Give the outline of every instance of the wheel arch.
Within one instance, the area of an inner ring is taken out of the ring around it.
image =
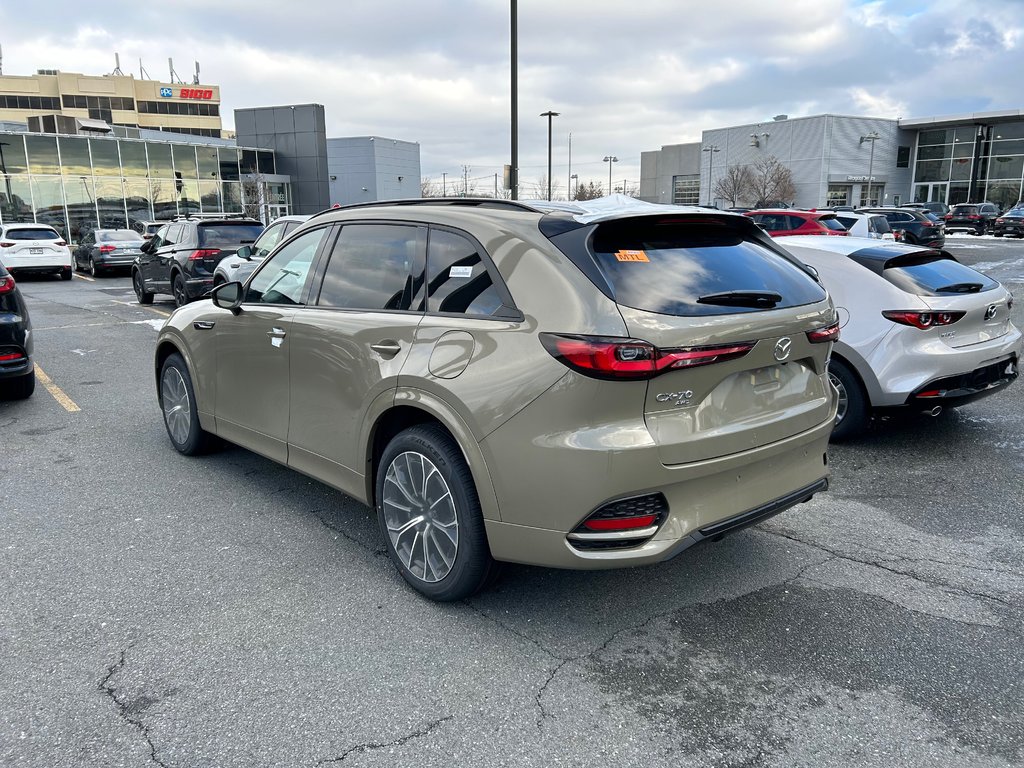
[[[862,386],[867,397],[869,406],[873,407],[878,401],[881,394],[881,388],[876,376],[868,363],[855,349],[839,342],[833,348],[832,355],[846,365],[857,378]]]
[[[364,475],[367,504],[376,508],[376,481],[380,458],[389,441],[406,428],[420,424],[437,424],[449,434],[462,454],[469,468],[476,488],[484,519],[500,520],[497,500],[483,454],[472,431],[455,410],[441,400],[425,392],[419,391],[406,394],[406,400],[388,397],[386,403],[379,397],[375,403],[376,407],[365,423],[362,443],[365,453]]]

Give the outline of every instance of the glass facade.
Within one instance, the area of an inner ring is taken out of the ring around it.
[[[198,212],[237,212],[254,210],[265,215],[270,205],[284,207],[272,211],[276,214],[287,213],[290,197],[290,184],[277,181],[267,182],[246,178],[246,174],[273,174],[276,166],[273,151],[117,138],[0,132],[0,222],[42,222],[55,227],[69,242],[77,242],[85,233],[96,228],[125,228],[139,221],[170,219],[177,215]]]
[[[935,200],[950,204],[989,201],[1005,209],[1021,199],[1024,180],[1024,121],[987,125],[967,125],[941,129],[924,130],[919,133],[914,178],[914,199],[921,202]]]

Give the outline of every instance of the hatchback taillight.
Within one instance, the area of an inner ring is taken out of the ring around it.
[[[667,371],[701,366],[739,358],[747,354],[754,346],[755,342],[741,342],[732,344],[683,348],[661,349],[648,342],[637,339],[540,333],[541,342],[550,354],[568,367],[592,378],[619,380],[649,379]]]
[[[193,261],[200,260],[217,255],[221,252],[216,249],[200,249],[192,252],[188,259]]]
[[[14,278],[8,275],[0,278],[0,294],[6,294],[12,292],[14,289],[16,284]]]
[[[110,245],[103,245],[98,248],[100,253],[109,253],[115,251],[117,247]]]
[[[895,311],[882,311],[883,316],[891,321],[923,330],[933,327],[950,325],[958,321],[966,314],[962,311],[944,312],[933,312],[909,311],[897,310]]]
[[[63,240],[57,240],[55,244],[62,247],[67,246],[67,242]]]
[[[15,243],[10,241],[3,241],[1,242],[0,243],[0,247],[5,247],[3,248],[12,247],[16,244]]]

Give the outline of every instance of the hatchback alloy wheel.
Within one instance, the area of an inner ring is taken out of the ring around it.
[[[842,381],[830,370],[828,374],[830,382],[838,391],[836,420],[835,422],[837,426],[842,422],[846,414],[849,402],[848,393]]]
[[[433,462],[421,453],[408,451],[396,456],[388,468],[384,481],[383,510],[389,536],[394,550],[403,564],[414,575],[428,583],[434,583],[446,577],[451,570],[458,552],[459,528],[454,499],[447,483]]]
[[[179,307],[183,306],[188,303],[188,299],[185,282],[180,273],[174,276],[172,283],[172,291],[176,306]]]

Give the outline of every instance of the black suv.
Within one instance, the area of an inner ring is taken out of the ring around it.
[[[221,259],[236,252],[240,246],[253,243],[265,228],[255,219],[222,217],[214,218],[180,218],[166,224],[141,248],[142,252],[132,265],[132,283],[140,304],[150,304],[156,293],[171,293],[177,306],[181,306],[203,295],[213,287],[214,270]]]
[[[962,229],[968,230],[977,235],[981,235],[992,229],[995,219],[999,217],[1000,209],[993,203],[966,203],[954,205],[944,218],[947,230]]]
[[[897,240],[910,244],[920,244],[935,248],[941,248],[945,245],[944,227],[942,223],[932,219],[925,213],[917,209],[879,207],[881,208],[858,208],[857,213],[877,213],[885,216]]]
[[[23,399],[31,396],[35,386],[35,378],[32,356],[33,349],[30,320],[27,307],[13,278],[7,270],[0,263],[0,397],[14,399]]]

